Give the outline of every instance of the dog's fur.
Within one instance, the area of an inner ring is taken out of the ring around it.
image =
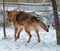
[[[16,11],[7,11],[7,20],[8,20],[12,21],[15,28],[15,31],[14,36],[16,41],[19,37],[20,35],[20,33],[23,29],[23,27],[29,36],[29,38],[27,42],[29,43],[31,39],[32,35],[30,34],[30,30],[34,29],[36,31],[38,39],[38,42],[40,42],[40,37],[38,32],[39,28],[40,27],[41,27],[46,31],[48,32],[49,31],[47,26],[43,23],[38,20],[35,16],[25,12],[21,11],[20,12]],[[19,31],[18,31],[18,27],[20,27]],[[18,36],[17,34],[18,33]],[[16,37],[16,35],[17,35],[17,36]]]

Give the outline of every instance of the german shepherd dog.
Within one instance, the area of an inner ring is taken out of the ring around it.
[[[30,32],[30,30],[34,29],[36,31],[38,39],[38,42],[40,42],[40,37],[38,31],[41,26],[44,30],[48,32],[49,31],[47,26],[42,22],[39,21],[36,17],[36,16],[30,14],[22,11],[19,12],[15,10],[11,11],[7,11],[7,20],[11,21],[13,24],[15,28],[15,32],[14,35],[15,41],[18,39],[22,30],[25,29],[25,30],[29,36],[29,38],[27,42],[28,44],[30,41],[32,36]],[[20,27],[19,29],[18,31],[18,27]]]

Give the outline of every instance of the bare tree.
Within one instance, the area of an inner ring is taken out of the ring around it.
[[[56,26],[56,32],[57,40],[57,44],[60,44],[60,29],[58,16],[57,7],[56,0],[50,0],[52,1],[53,11],[55,20]]]

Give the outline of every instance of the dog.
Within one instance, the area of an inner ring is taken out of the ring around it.
[[[40,27],[44,29],[44,30],[48,32],[49,30],[47,26],[42,22],[38,20],[36,16],[30,14],[23,11],[19,11],[19,12],[15,10],[12,11],[7,11],[7,20],[11,21],[13,24],[15,28],[15,32],[14,35],[15,41],[18,39],[22,30],[25,29],[26,33],[28,34],[29,38],[27,42],[28,44],[30,41],[32,36],[30,32],[30,30],[34,29],[36,33],[38,38],[38,42],[42,41],[40,40],[40,36],[38,32],[38,31]],[[18,29],[19,26],[19,31]]]

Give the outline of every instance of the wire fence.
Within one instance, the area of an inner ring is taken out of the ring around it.
[[[30,11],[43,12],[48,12],[53,11],[52,7],[52,4],[50,3],[45,3],[39,4],[41,3],[25,3],[13,2],[15,3],[11,2],[7,2],[6,1],[5,6],[7,9],[5,10],[9,10],[9,8],[14,8],[20,10],[29,10],[27,11],[31,10]],[[0,5],[0,7],[1,5],[0,10],[2,9],[2,5],[3,3],[1,1]],[[60,9],[57,10],[60,11]],[[54,11],[58,11],[56,10],[55,10]]]

